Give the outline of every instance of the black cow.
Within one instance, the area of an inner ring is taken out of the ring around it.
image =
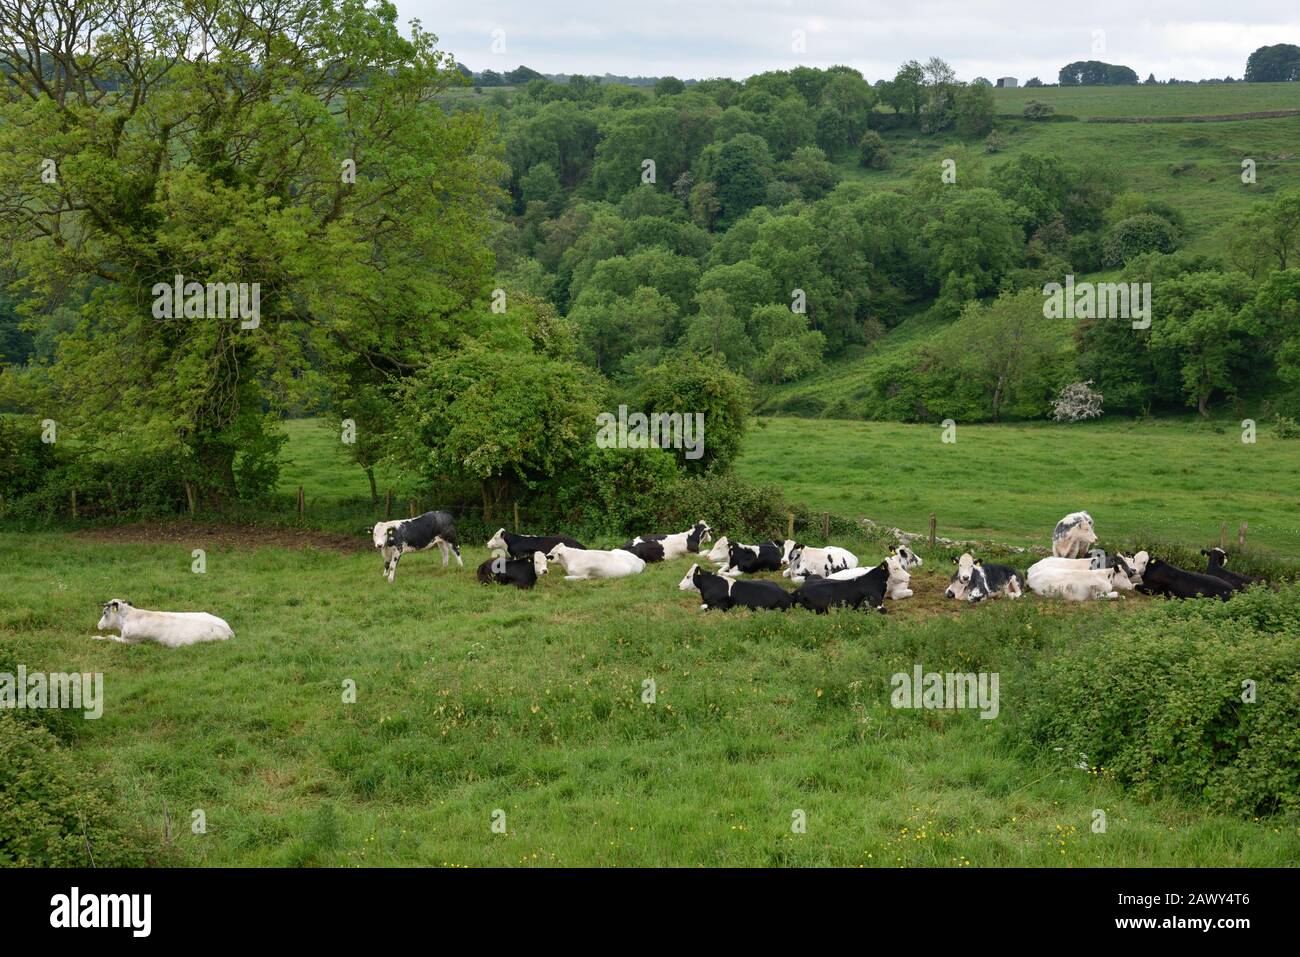
[[[851,580],[841,580],[809,576],[793,594],[794,602],[804,608],[819,614],[826,613],[830,607],[847,606],[858,609],[865,603],[882,614],[887,613],[884,604],[889,574],[887,563],[883,562]]]
[[[639,537],[623,545],[619,546],[619,550],[628,551],[637,556],[647,563],[662,562],[665,558],[665,552],[661,536]]]
[[[729,543],[727,572],[736,572],[750,574],[762,571],[780,571],[782,562],[782,546],[771,540],[757,545],[746,545],[738,543]]]
[[[429,511],[417,517],[389,524],[385,532],[383,551],[385,556],[388,582],[394,581],[397,564],[405,550],[424,550],[435,546],[441,549],[443,558],[443,567],[447,566],[450,553],[454,553],[458,566],[463,567],[454,520],[450,514],[444,511]]]
[[[1224,580],[1194,572],[1190,572],[1153,557],[1148,562],[1142,577],[1142,584],[1137,586],[1137,590],[1145,594],[1157,594],[1179,598],[1213,597],[1226,601],[1234,593],[1234,588]]]
[[[1231,584],[1235,590],[1243,590],[1256,582],[1255,578],[1231,571],[1224,567],[1226,563],[1226,553],[1223,549],[1217,547],[1201,551],[1202,555],[1208,556],[1206,574]]]
[[[705,609],[727,610],[733,607],[743,607],[757,609],[786,610],[794,603],[791,594],[773,581],[736,581],[707,571],[694,563],[679,585],[679,589],[685,591],[694,590],[700,593]]]
[[[527,536],[507,532],[501,527],[487,543],[488,550],[504,550],[512,558],[530,558],[533,553],[539,551],[547,555],[558,544],[563,544],[570,548],[587,549],[584,545],[569,537],[560,535],[554,536]]]
[[[539,576],[547,574],[547,564],[545,555],[536,551],[530,559],[508,559],[504,557],[495,557],[484,562],[477,569],[477,580],[483,584],[493,584],[512,585],[523,590],[528,590],[534,587]]]

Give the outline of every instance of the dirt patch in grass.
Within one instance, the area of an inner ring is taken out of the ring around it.
[[[373,550],[371,541],[361,537],[315,530],[284,527],[190,522],[143,522],[116,526],[81,530],[73,533],[75,537],[91,541],[130,544],[182,544],[188,547],[253,549],[270,547],[290,549],[313,548],[351,554]]]

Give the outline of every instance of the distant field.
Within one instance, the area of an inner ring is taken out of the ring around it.
[[[1089,116],[1150,116],[1222,114],[1300,108],[1300,85],[1293,83],[1276,83],[1260,84],[1235,83],[1165,86],[1071,87],[994,89],[994,97],[999,113],[1019,113],[1030,99],[1051,104],[1058,112],[1085,118]],[[1022,84],[1029,77],[1019,77]],[[1042,77],[1049,81],[1056,78]]]
[[[941,536],[1046,545],[1057,519],[1069,512],[1086,508],[1095,518],[1102,544],[1131,542],[1146,537],[1188,545],[1208,545],[1218,540],[1221,522],[1228,521],[1234,543],[1239,522],[1248,522],[1248,545],[1295,558],[1300,553],[1300,441],[1278,441],[1265,429],[1254,446],[1241,443],[1239,429],[1183,420],[1137,425],[1126,422],[1090,424],[959,425],[955,444],[942,444],[940,426],[773,418],[751,431],[736,470],[749,481],[778,484],[792,501],[847,517],[866,517],[917,532],[928,529],[929,513],[935,512]]]

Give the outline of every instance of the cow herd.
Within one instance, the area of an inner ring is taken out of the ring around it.
[[[700,555],[702,546],[714,542],[702,559],[716,568],[695,561],[679,583],[679,590],[698,593],[703,610],[803,608],[819,614],[837,606],[886,612],[885,601],[912,598],[911,571],[924,563],[906,544],[895,545],[878,564],[860,567],[858,556],[838,546],[812,547],[790,540],[747,544],[712,535],[712,528],[701,520],[681,533],[639,535],[614,550],[590,549],[571,537],[518,535],[500,528],[486,543],[494,556],[477,567],[477,581],[531,590],[552,564],[562,567],[566,582],[639,575],[648,564]],[[956,567],[944,591],[946,598],[974,603],[1000,597],[1016,600],[1028,590],[1045,597],[1077,601],[1113,599],[1130,590],[1167,597],[1228,599],[1257,581],[1226,568],[1227,554],[1221,547],[1202,551],[1208,562],[1204,572],[1188,571],[1141,550],[1130,556],[1094,549],[1098,540],[1090,514],[1077,511],[1060,520],[1052,534],[1052,555],[1036,562],[1023,573],[1010,565],[985,561],[967,552],[952,560]],[[119,631],[108,639],[129,644],[152,640],[169,648],[231,638],[234,632],[223,619],[204,613],[147,611],[118,598],[105,603],[98,629]],[[414,518],[376,523],[371,538],[383,557],[383,575],[391,584],[404,551],[439,548],[445,568],[452,557],[463,567],[454,519],[446,511],[430,511]],[[740,577],[776,571],[797,587],[790,590],[773,580]]]

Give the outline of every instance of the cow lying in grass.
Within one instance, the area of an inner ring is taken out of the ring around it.
[[[536,552],[541,552],[545,555],[558,544],[563,544],[572,549],[585,549],[584,545],[572,538],[560,535],[546,536],[532,536],[510,533],[501,527],[485,545],[493,553],[506,553],[510,558],[521,559],[529,558]]]
[[[641,573],[645,567],[645,562],[634,554],[621,550],[608,551],[591,549],[575,549],[561,543],[554,546],[546,556],[547,561],[558,562],[566,571],[565,580],[569,581],[621,577]]]
[[[534,552],[531,558],[519,559],[509,559],[504,556],[497,556],[482,563],[478,568],[476,574],[477,580],[483,584],[492,584],[513,585],[522,590],[529,590],[534,587],[539,577],[547,574],[547,564],[545,556],[540,552]]]
[[[1114,585],[1117,568],[1091,568],[1091,560],[1083,559],[1069,565],[1060,564],[1064,560],[1057,558],[1047,558],[1036,563],[1028,569],[1026,577],[1030,589],[1039,595],[1075,601],[1082,601],[1119,598],[1119,594]]]
[[[808,547],[791,540],[784,540],[783,546],[782,564],[788,566],[781,574],[795,582],[802,582],[808,574],[825,578],[836,572],[858,567],[859,562],[857,556],[845,549],[833,546],[822,548]]]
[[[1216,547],[1208,550],[1202,550],[1201,554],[1207,557],[1207,568],[1205,574],[1222,580],[1233,586],[1237,590],[1243,590],[1256,582],[1255,578],[1234,572],[1226,568],[1227,553],[1224,549]]]
[[[1058,576],[1058,580],[1064,580],[1059,576],[1080,572],[1111,571],[1111,576],[1107,579],[1103,576],[1081,576],[1079,581],[1107,581],[1109,591],[1132,591],[1141,581],[1139,569],[1144,569],[1148,559],[1147,552],[1140,552],[1132,558],[1120,554],[1108,555],[1097,553],[1091,558],[1072,559],[1052,557],[1043,559],[1035,564],[1036,579],[1047,575],[1050,571]]]
[[[886,613],[884,598],[889,578],[889,570],[885,561],[848,580],[842,580],[809,575],[792,596],[797,605],[818,614],[826,613],[830,608],[847,606],[856,609],[866,606],[873,608],[882,614]]]
[[[124,600],[116,599],[104,604],[102,616],[97,626],[100,631],[117,630],[119,635],[93,636],[98,640],[109,640],[127,644],[136,644],[147,641],[152,641],[169,648],[177,648],[204,642],[226,640],[235,636],[227,621],[208,613],[190,612],[161,612],[135,608]]]
[[[987,562],[975,558],[968,552],[953,560],[957,568],[945,592],[946,597],[971,602],[1004,596],[1015,600],[1023,595],[1024,580],[1020,572],[1010,565]]]
[[[1219,578],[1185,570],[1156,558],[1151,558],[1142,577],[1142,585],[1137,588],[1143,593],[1178,598],[1212,597],[1226,601],[1234,594],[1234,586]]]
[[[705,522],[699,521],[690,529],[684,532],[672,534],[656,534],[640,536],[634,541],[655,542],[662,546],[664,560],[671,560],[698,553],[700,546],[712,540],[711,529]]]
[[[699,564],[694,564],[679,584],[679,589],[685,591],[693,590],[698,592],[702,599],[701,610],[717,609],[724,611],[734,607],[761,609],[786,610],[793,604],[791,595],[774,582],[761,580],[739,581],[706,571]]]
[[[665,550],[661,541],[655,540],[648,540],[639,536],[631,541],[619,547],[619,550],[627,551],[637,556],[647,563],[653,563],[665,561]]]
[[[724,575],[751,574],[763,571],[780,571],[782,563],[782,547],[771,540],[757,545],[747,545],[733,542],[729,546],[726,564],[721,571]]]
[[[884,563],[889,571],[886,588],[886,597],[893,600],[900,600],[912,597],[914,593],[910,586],[910,576],[904,557],[891,553]],[[868,574],[875,566],[848,569],[832,573],[828,576],[807,576],[806,580],[818,579],[848,581]]]

